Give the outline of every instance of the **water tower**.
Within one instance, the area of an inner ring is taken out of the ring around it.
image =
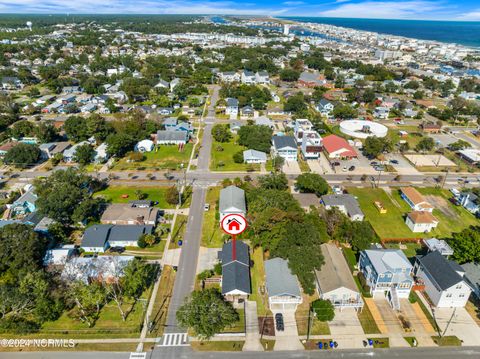
[[[32,22],[31,21],[27,21],[27,23],[26,24],[29,30],[32,31]]]

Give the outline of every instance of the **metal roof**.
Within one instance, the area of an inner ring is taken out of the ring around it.
[[[244,190],[232,185],[225,188],[220,191],[219,208],[220,212],[224,212],[230,209],[236,209],[245,213],[246,212],[245,195]]]
[[[269,297],[276,296],[287,296],[285,295],[300,297],[301,295],[297,277],[292,274],[287,261],[281,258],[274,258],[264,262],[265,263],[266,285]]]

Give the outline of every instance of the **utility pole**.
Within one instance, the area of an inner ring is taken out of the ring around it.
[[[451,316],[449,320],[450,321],[448,321],[443,333],[442,332],[441,337],[445,336],[446,333],[450,324],[453,319],[455,315],[456,311],[457,308],[455,307]]]
[[[377,189],[379,186],[381,176],[382,170],[379,170],[378,178],[377,183]]]
[[[449,173],[449,169],[447,166],[447,169],[446,173],[442,182],[441,189],[443,189],[447,179]]]

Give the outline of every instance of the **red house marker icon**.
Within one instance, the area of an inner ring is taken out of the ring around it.
[[[235,218],[231,218],[233,219],[229,219],[227,222],[228,229],[231,231],[239,231],[241,226],[241,223]]]

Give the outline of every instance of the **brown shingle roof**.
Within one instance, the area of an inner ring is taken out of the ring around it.
[[[434,223],[439,221],[429,212],[425,211],[414,211],[407,214],[407,215],[411,220],[414,223]]]
[[[428,208],[433,208],[433,206],[427,202],[423,196],[416,189],[412,187],[402,187],[400,189],[403,194],[409,198],[409,199],[414,205],[423,204],[423,207]]]

